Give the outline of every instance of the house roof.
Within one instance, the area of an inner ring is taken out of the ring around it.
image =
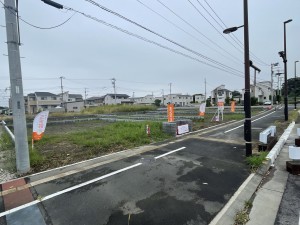
[[[35,95],[38,96],[44,97],[45,96],[58,96],[54,94],[49,92],[35,92]]]
[[[69,98],[82,98],[82,95],[80,94],[69,94]]]
[[[98,99],[102,100],[105,98],[102,96],[95,96],[93,97],[88,98],[85,100],[89,101],[98,100]]]
[[[103,97],[107,96],[114,97],[114,96],[122,98],[121,97],[127,98],[131,97],[129,95],[125,94],[107,94]]]

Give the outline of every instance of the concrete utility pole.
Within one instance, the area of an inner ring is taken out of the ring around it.
[[[115,103],[116,104],[117,104],[116,99],[116,90],[115,85],[116,79],[114,78],[112,78],[112,84],[114,89]]]
[[[27,130],[25,113],[25,109],[22,80],[21,67],[19,48],[19,36],[17,26],[17,20],[16,13],[17,11],[14,0],[4,0],[5,15],[6,21],[7,42],[8,52],[9,67],[11,88],[13,119],[14,131],[15,139],[16,161],[17,172],[21,174],[26,173],[30,170],[29,150],[28,147]]]
[[[273,67],[278,66],[279,63],[271,63],[271,105],[273,106],[274,97],[274,93],[272,92],[274,92],[273,87],[273,76],[274,70],[273,72]]]
[[[64,79],[66,78],[62,76],[58,78],[61,80],[61,93],[62,97],[61,100],[61,104],[63,104],[63,86],[62,79]]]
[[[206,90],[206,77],[205,80],[205,102],[206,104],[206,99],[207,95]]]
[[[296,63],[300,62],[298,60],[294,62],[295,66],[295,70],[294,68],[295,74],[295,78],[294,91],[295,89],[294,93],[295,91],[294,96],[294,109],[298,108],[297,107],[297,103],[296,98],[297,98],[296,93],[296,82],[297,84],[296,79],[297,75],[296,74]]]
[[[85,94],[84,105],[84,109],[86,107],[86,103],[87,93],[87,89],[86,87],[84,92]]]
[[[162,104],[164,107],[164,89],[162,89]]]
[[[171,90],[172,83],[169,83],[170,89],[170,103],[172,103]]]

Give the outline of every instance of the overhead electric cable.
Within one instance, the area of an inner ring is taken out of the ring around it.
[[[61,23],[57,25],[49,27],[42,27],[38,26],[26,21],[27,20],[22,19],[21,16],[17,15],[17,18],[26,24],[35,28],[40,29],[54,29],[59,27],[63,25],[69,21],[76,13],[75,11],[68,19]],[[4,3],[1,1],[0,1],[3,6],[6,7]],[[10,12],[14,14],[14,12],[12,12],[12,9],[8,9]]]
[[[189,55],[179,51],[166,46],[161,44],[154,41],[152,41],[146,38],[136,34],[129,31],[116,26],[99,19],[90,15],[86,14],[82,12],[65,6],[65,8],[70,9],[68,10],[74,11],[88,18],[100,23],[104,25],[112,28],[122,32],[129,35],[137,38],[146,42],[150,43],[167,50],[177,54],[181,55],[185,57],[199,62],[206,65],[220,70],[227,73],[240,77],[245,77],[239,73],[223,68],[218,67],[214,65],[208,63],[197,58],[193,57]]]
[[[243,73],[243,72],[237,70],[224,64],[219,62],[204,55],[187,47],[180,44],[175,41],[156,32],[134,21],[118,13],[103,6],[92,0],[84,0],[98,7],[103,10],[108,12],[133,24],[165,40],[170,42],[175,45],[184,49],[210,62],[227,69],[232,70],[236,72]]]
[[[211,10],[221,22],[225,27],[226,29],[227,27],[227,26],[224,22],[215,11],[212,7],[207,1],[208,0],[204,0],[205,2]],[[250,54],[259,61],[266,66],[270,66],[270,65],[266,63],[258,57],[253,53],[250,50]],[[243,46],[245,45],[232,33],[232,36]]]
[[[157,12],[147,5],[139,0],[135,0],[145,7],[157,15],[162,18],[166,21],[174,26],[188,35],[202,44],[216,52],[224,57],[228,58],[226,57],[228,56],[226,56],[222,53],[214,48],[210,46],[206,43],[202,41],[198,38],[185,30],[174,23],[159,13]],[[235,62],[241,63],[241,61],[240,61],[235,58],[232,59],[236,61]]]
[[[174,15],[181,20],[186,24],[196,31],[198,33],[205,38],[210,42],[215,45],[222,50],[228,54],[228,55],[242,63],[243,63],[239,58],[235,56],[225,49],[211,39],[209,38],[198,29],[190,23],[177,14],[177,13],[163,3],[159,0],[155,0],[168,10]]]
[[[214,28],[217,32],[218,33],[231,45],[238,51],[243,54],[243,51],[242,50],[238,48],[223,35],[223,33],[222,33],[207,19],[195,5],[189,0],[188,1],[199,14]]]

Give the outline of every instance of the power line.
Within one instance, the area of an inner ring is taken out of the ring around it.
[[[210,42],[228,54],[228,55],[242,63],[244,63],[241,60],[222,47],[218,44],[209,38],[198,29],[190,23],[177,14],[177,13],[163,3],[159,0],[155,0],[159,3],[174,15],[182,21],[193,29],[198,33],[205,38]]]
[[[38,26],[26,21],[27,20],[22,19],[21,17],[17,15],[17,18],[26,24],[30,26],[35,28],[44,30],[49,29],[54,29],[59,27],[63,25],[69,21],[76,13],[75,11],[68,19],[61,23],[57,25],[49,27],[42,27]],[[1,1],[0,1],[3,6],[5,7],[5,4]],[[11,9],[7,9],[11,12],[9,13],[13,13]]]
[[[137,38],[146,42],[150,43],[167,50],[177,54],[185,57],[199,62],[206,65],[217,69],[235,76],[242,77],[242,78],[245,76],[243,76],[239,73],[227,70],[228,69],[218,67],[214,65],[208,63],[199,59],[186,54],[179,51],[166,46],[161,44],[154,41],[152,41],[146,38],[136,34],[129,31],[116,26],[106,22],[97,18],[84,13],[74,9],[70,8],[67,9],[74,11],[88,18],[100,23],[104,25],[112,28],[122,32],[129,35]]]
[[[205,2],[211,10],[221,22],[225,27],[226,29],[227,27],[227,26],[223,21],[218,15],[215,11],[207,1],[208,0],[204,0]],[[266,66],[270,66],[269,65],[259,58],[253,53],[250,50],[250,54],[259,61]],[[233,33],[229,36],[233,35],[231,36],[233,37],[239,42],[241,46],[245,46],[244,45]],[[260,64],[259,62],[256,63]],[[200,2],[198,0],[196,1]]]
[[[204,42],[202,41],[198,38],[182,28],[171,21],[147,5],[139,0],[135,0],[145,7],[157,15],[162,18],[166,21],[174,26],[185,33],[189,36],[191,37],[205,46],[211,49],[224,57],[228,58],[224,54],[212,47],[208,45]],[[232,59],[239,63],[241,62],[235,58]]]
[[[214,28],[217,32],[218,33],[230,44],[238,51],[241,53],[243,53],[243,51],[242,50],[238,48],[223,35],[211,22],[207,19],[195,5],[189,0],[188,1],[199,14]]]
[[[137,26],[167,41],[192,53],[210,62],[227,69],[232,70],[236,72],[242,73],[242,72],[221,63],[204,55],[189,48],[180,44],[177,42],[154,31],[132,20],[120,14],[101,5],[92,0],[84,0],[98,7],[103,10],[108,12]]]

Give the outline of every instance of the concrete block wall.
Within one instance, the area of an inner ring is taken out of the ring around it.
[[[177,120],[179,121],[171,122],[163,122],[163,132],[170,134],[174,136],[178,135],[177,134],[177,126],[188,124],[189,126],[189,132],[193,131],[192,130],[192,120]]]

